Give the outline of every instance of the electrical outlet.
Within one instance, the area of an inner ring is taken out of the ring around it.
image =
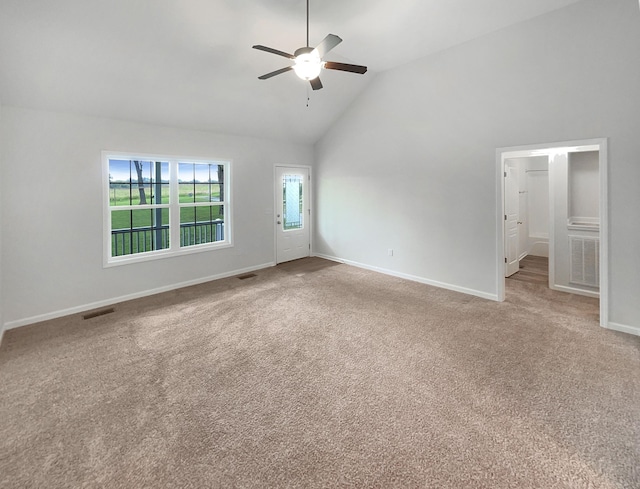
[[[394,252],[393,249],[388,249],[388,256],[393,256]]]

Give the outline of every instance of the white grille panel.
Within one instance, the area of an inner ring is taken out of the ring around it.
[[[569,236],[570,254],[570,282],[574,284],[590,286],[591,287],[599,287],[599,238],[595,238],[580,236]]]

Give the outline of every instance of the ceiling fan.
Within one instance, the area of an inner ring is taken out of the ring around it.
[[[323,88],[319,76],[322,69],[327,69],[343,71],[360,74],[366,73],[367,67],[363,66],[322,60],[326,54],[342,42],[341,38],[333,34],[329,34],[314,48],[309,47],[309,0],[307,0],[307,45],[296,50],[293,55],[285,52],[261,45],[254,45],[253,48],[288,58],[294,60],[294,64],[258,77],[260,80],[265,80],[277,75],[293,70],[301,79],[309,81],[313,89],[316,90]]]

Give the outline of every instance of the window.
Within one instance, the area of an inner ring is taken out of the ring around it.
[[[104,152],[103,157],[103,167],[105,178],[105,265],[121,264],[231,246],[229,186],[229,162],[198,159],[179,159],[167,157],[152,157],[148,155],[127,155]]]

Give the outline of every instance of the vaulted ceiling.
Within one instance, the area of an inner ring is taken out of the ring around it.
[[[344,41],[326,57],[331,60],[367,65],[370,71],[363,75],[332,71],[322,71],[323,90],[315,91],[291,72],[262,82],[257,76],[289,65],[285,58],[251,49],[255,43],[290,52],[306,44],[306,0],[1,0],[0,5],[0,103],[12,106],[71,112],[134,121],[312,143],[318,140],[376,74],[580,0],[310,0],[310,45],[315,45],[329,33],[338,34]]]

